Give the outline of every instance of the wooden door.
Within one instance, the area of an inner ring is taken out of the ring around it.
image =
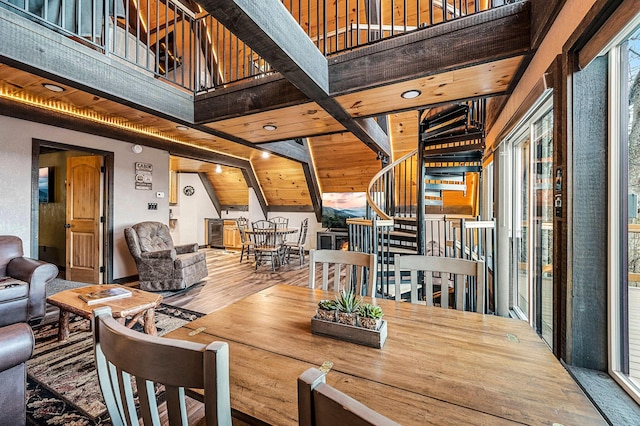
[[[103,158],[99,156],[84,156],[67,158],[66,201],[66,279],[74,281],[99,284],[100,278],[100,197],[101,169]]]

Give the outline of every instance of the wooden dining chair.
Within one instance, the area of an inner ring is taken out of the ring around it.
[[[168,423],[172,425],[186,425],[188,420],[185,398],[185,389],[204,389],[205,424],[209,426],[220,425],[228,426],[232,424],[231,416],[229,382],[229,350],[226,342],[214,342],[209,345],[148,335],[141,332],[130,330],[111,317],[111,307],[100,307],[93,311],[92,326],[94,337],[94,352],[100,387],[113,425],[139,425],[139,419],[136,410],[134,389],[132,382],[136,384],[140,415],[145,425],[160,425],[156,392],[159,384],[164,385]]]
[[[286,252],[287,262],[289,262],[291,255],[299,257],[301,267],[304,263],[305,253],[305,247],[306,238],[308,230],[308,218],[305,218],[301,223],[300,227],[297,241],[293,241],[285,242],[284,244]]]
[[[266,259],[270,260],[272,271],[275,271],[275,266],[280,264],[282,249],[280,245],[278,244],[276,236],[276,225],[274,222],[265,220],[259,220],[252,223],[252,230],[251,234],[256,263],[255,268],[258,269],[258,266],[264,263]]]
[[[459,310],[470,310],[466,302],[475,302],[469,307],[484,314],[485,298],[484,261],[477,261],[436,256],[410,255],[402,255],[396,254],[394,258],[395,292],[395,300],[401,300],[401,284],[402,272],[410,272],[410,303],[424,303],[428,306],[434,306],[434,298],[440,297],[440,307],[449,308],[449,288],[450,276],[453,285],[452,290],[455,296],[455,308]],[[436,291],[434,287],[434,272],[440,282],[440,289]],[[419,289],[424,289],[423,300],[419,300],[418,293]],[[424,283],[419,282],[419,275],[421,271]]]
[[[253,243],[246,232],[248,228],[248,221],[245,217],[241,217],[235,220],[240,234],[241,244],[241,254],[240,263],[242,263],[245,253],[248,260],[250,256],[254,252],[253,247],[254,247]]]
[[[322,283],[321,288],[324,290],[329,290],[329,280],[330,272],[333,272],[333,291],[337,292],[346,287],[355,290],[357,294],[375,297],[375,285],[377,274],[376,259],[376,255],[358,252],[339,250],[310,250],[309,288],[315,288],[316,284],[316,264],[322,264]]]
[[[298,400],[299,426],[364,426],[368,425],[377,426],[398,426],[400,425],[349,396],[337,390],[326,383],[326,374],[317,368],[310,368],[300,375],[298,379]]]

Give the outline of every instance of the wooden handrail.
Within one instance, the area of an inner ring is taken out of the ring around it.
[[[418,149],[416,149],[403,156],[399,159],[393,162],[382,169],[373,177],[368,186],[366,195],[367,201],[369,205],[380,218],[384,220],[393,220],[393,218],[383,211],[380,207],[376,205],[371,195],[371,191],[373,186],[382,176],[391,171],[398,165],[403,162],[415,155],[417,155]]]

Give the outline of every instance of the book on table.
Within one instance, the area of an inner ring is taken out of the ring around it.
[[[84,301],[89,305],[101,303],[117,299],[129,297],[132,295],[132,291],[119,287],[115,287],[79,295],[79,298]]]

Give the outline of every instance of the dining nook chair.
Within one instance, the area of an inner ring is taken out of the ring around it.
[[[253,252],[253,243],[246,232],[248,228],[248,221],[245,217],[241,217],[235,220],[240,234],[241,248],[241,255],[240,262],[241,264],[246,253],[246,257],[248,260]]]
[[[306,238],[308,230],[308,218],[305,218],[301,223],[298,235],[297,241],[289,241],[284,243],[285,248],[286,252],[285,255],[288,263],[291,256],[298,257],[300,262],[300,266],[304,265],[305,253],[305,247]]]
[[[309,368],[298,377],[298,409],[300,426],[364,426],[368,425],[375,426],[399,426],[399,424],[386,417],[326,383],[326,373],[316,368]]]
[[[148,335],[127,328],[112,317],[110,307],[101,307],[93,310],[92,327],[94,338],[94,353],[100,387],[113,425],[139,425],[139,418],[136,407],[133,381],[136,385],[139,402],[140,417],[145,425],[160,425],[160,412],[156,394],[159,384],[164,385],[168,424],[173,425],[195,424],[194,419],[188,419],[185,395],[186,389],[204,389],[205,419],[200,419],[198,424],[231,426],[232,425],[229,383],[229,348],[226,342],[203,344]]]
[[[267,260],[269,260],[271,265],[272,271],[275,271],[275,267],[280,264],[282,249],[276,237],[276,225],[274,222],[266,220],[259,220],[252,223],[252,232],[250,233],[253,244],[253,248],[255,256],[255,269],[257,270],[259,265],[262,265]]]
[[[337,292],[345,288],[352,288],[357,294],[375,297],[375,285],[377,274],[376,259],[376,255],[372,254],[342,250],[312,250],[310,252],[309,287],[316,288],[316,265],[322,265],[321,284],[323,290],[331,290]],[[329,285],[331,274],[333,274],[333,288],[329,289]]]
[[[472,310],[476,312],[484,313],[486,287],[484,277],[484,262],[480,260],[470,260],[437,256],[413,255],[403,255],[395,254],[394,259],[394,271],[395,299],[399,301],[401,297],[402,272],[409,272],[410,280],[410,303],[424,303],[428,306],[434,306],[434,299],[440,298],[440,307],[449,308],[449,294],[453,292],[455,308],[459,310]],[[423,282],[418,278],[423,276]],[[419,295],[422,289],[422,299]],[[439,285],[435,282],[439,280]]]

